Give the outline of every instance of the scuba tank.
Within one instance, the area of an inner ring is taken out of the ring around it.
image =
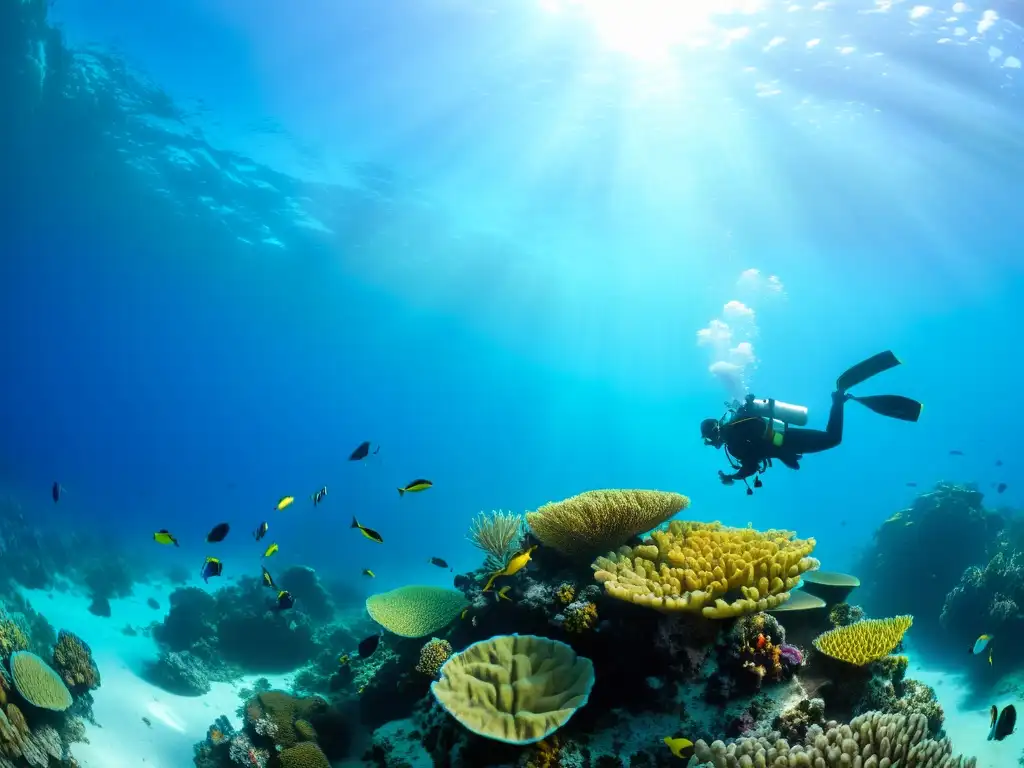
[[[806,426],[808,419],[808,409],[803,406],[795,405],[767,398],[758,399],[751,395],[747,395],[745,402],[745,409],[748,414],[765,418],[775,422],[800,427]]]

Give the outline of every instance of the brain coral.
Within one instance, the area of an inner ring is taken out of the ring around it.
[[[63,711],[69,708],[72,703],[71,693],[59,675],[38,656],[28,651],[19,651],[12,654],[10,658],[11,675],[16,689],[30,704],[44,709]]]
[[[473,733],[499,741],[520,745],[541,741],[564,725],[576,711],[587,703],[594,680],[593,665],[589,659],[578,656],[570,646],[552,639],[529,635],[505,635],[478,642],[451,657],[441,669],[441,679],[431,684],[431,691],[442,707]]]
[[[815,539],[797,539],[792,531],[772,530],[762,532],[749,528],[729,528],[717,523],[672,521],[666,530],[656,530],[641,546],[620,548],[618,552],[599,558],[592,564],[596,579],[610,596],[665,612],[683,611],[700,612],[706,617],[721,619],[775,608],[789,598],[789,591],[798,584],[801,574],[820,565],[817,560],[809,556],[815,545]]]
[[[913,616],[904,615],[891,618],[876,620],[862,620],[850,625],[840,626],[826,632],[814,639],[813,644],[820,652],[837,659],[858,666],[863,666],[886,656],[896,648],[913,622]]]
[[[315,743],[307,741],[281,751],[279,757],[281,768],[330,768],[330,764],[323,752]]]
[[[469,604],[463,594],[456,590],[432,586],[411,585],[397,588],[391,591],[370,596],[366,601],[366,608],[371,618],[387,630],[402,637],[417,638],[426,636],[441,630],[453,621]]]
[[[623,544],[633,537],[656,527],[690,505],[689,499],[681,494],[646,490],[597,490],[587,492],[559,502],[551,502],[526,515],[527,522],[533,534],[542,544],[573,558],[589,558],[600,552],[613,549]]]
[[[976,759],[953,756],[951,742],[947,738],[937,741],[928,738],[927,719],[921,714],[906,716],[870,712],[857,717],[848,725],[832,724],[824,734],[817,728],[809,730],[805,743],[792,746],[784,739],[742,738],[727,746],[720,740],[709,745],[701,739],[696,742],[694,751],[697,760],[714,768],[744,768],[748,766],[843,768],[857,766],[887,768],[976,768]]]

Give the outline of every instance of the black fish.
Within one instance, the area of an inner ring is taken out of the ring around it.
[[[949,455],[958,456],[962,456],[964,455],[963,451],[956,449],[954,449],[949,451]]]
[[[998,484],[997,489],[997,494],[1001,494],[1006,490],[1008,486],[1005,482],[1002,482]]]
[[[376,634],[366,638],[360,642],[357,649],[360,658],[366,658],[372,655],[380,644],[381,634]]]
[[[283,590],[278,593],[277,602],[277,610],[282,611],[293,607],[295,601],[292,595],[287,590]]]
[[[54,504],[59,501],[61,493],[63,490],[62,486],[58,482],[54,482],[52,486],[51,493]]]
[[[268,531],[269,525],[266,521],[263,521],[254,532],[254,538],[258,541],[262,539]]]
[[[217,525],[207,534],[206,541],[209,543],[216,543],[224,540],[230,529],[229,523],[222,523]]]
[[[369,455],[370,441],[364,441],[350,454],[349,461],[358,461],[365,458]]]
[[[448,568],[450,571],[453,570],[446,561],[440,558],[436,557],[429,558],[429,563],[436,566],[443,568]]]
[[[993,740],[1000,741],[1013,733],[1015,728],[1016,718],[1016,711],[1013,704],[1005,706],[997,719],[995,715],[997,708],[993,705],[991,709],[991,725],[988,740]]]

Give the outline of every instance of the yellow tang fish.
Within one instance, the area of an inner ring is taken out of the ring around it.
[[[485,592],[489,591],[495,579],[501,576],[510,576],[519,572],[530,561],[532,551],[536,549],[536,545],[534,545],[512,557],[504,568],[492,574],[483,590]]]
[[[283,510],[294,502],[294,496],[284,496],[278,501],[275,508],[279,511]]]
[[[424,479],[417,479],[412,481],[405,486],[397,489],[400,496],[402,496],[408,492],[420,492],[432,487],[433,483],[431,481]]]
[[[693,744],[690,740],[683,738],[664,737],[664,742],[669,748],[674,756],[683,759],[688,759],[692,756],[694,751]]]
[[[279,547],[277,543],[273,543],[264,551],[263,557],[269,557],[273,555],[279,551]]]
[[[163,545],[169,545],[180,546],[174,536],[165,529],[161,529],[161,530],[153,534],[154,541]]]

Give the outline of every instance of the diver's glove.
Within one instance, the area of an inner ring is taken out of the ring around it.
[[[723,470],[718,470],[718,475],[722,484],[728,486],[734,484],[734,479],[726,474]]]

